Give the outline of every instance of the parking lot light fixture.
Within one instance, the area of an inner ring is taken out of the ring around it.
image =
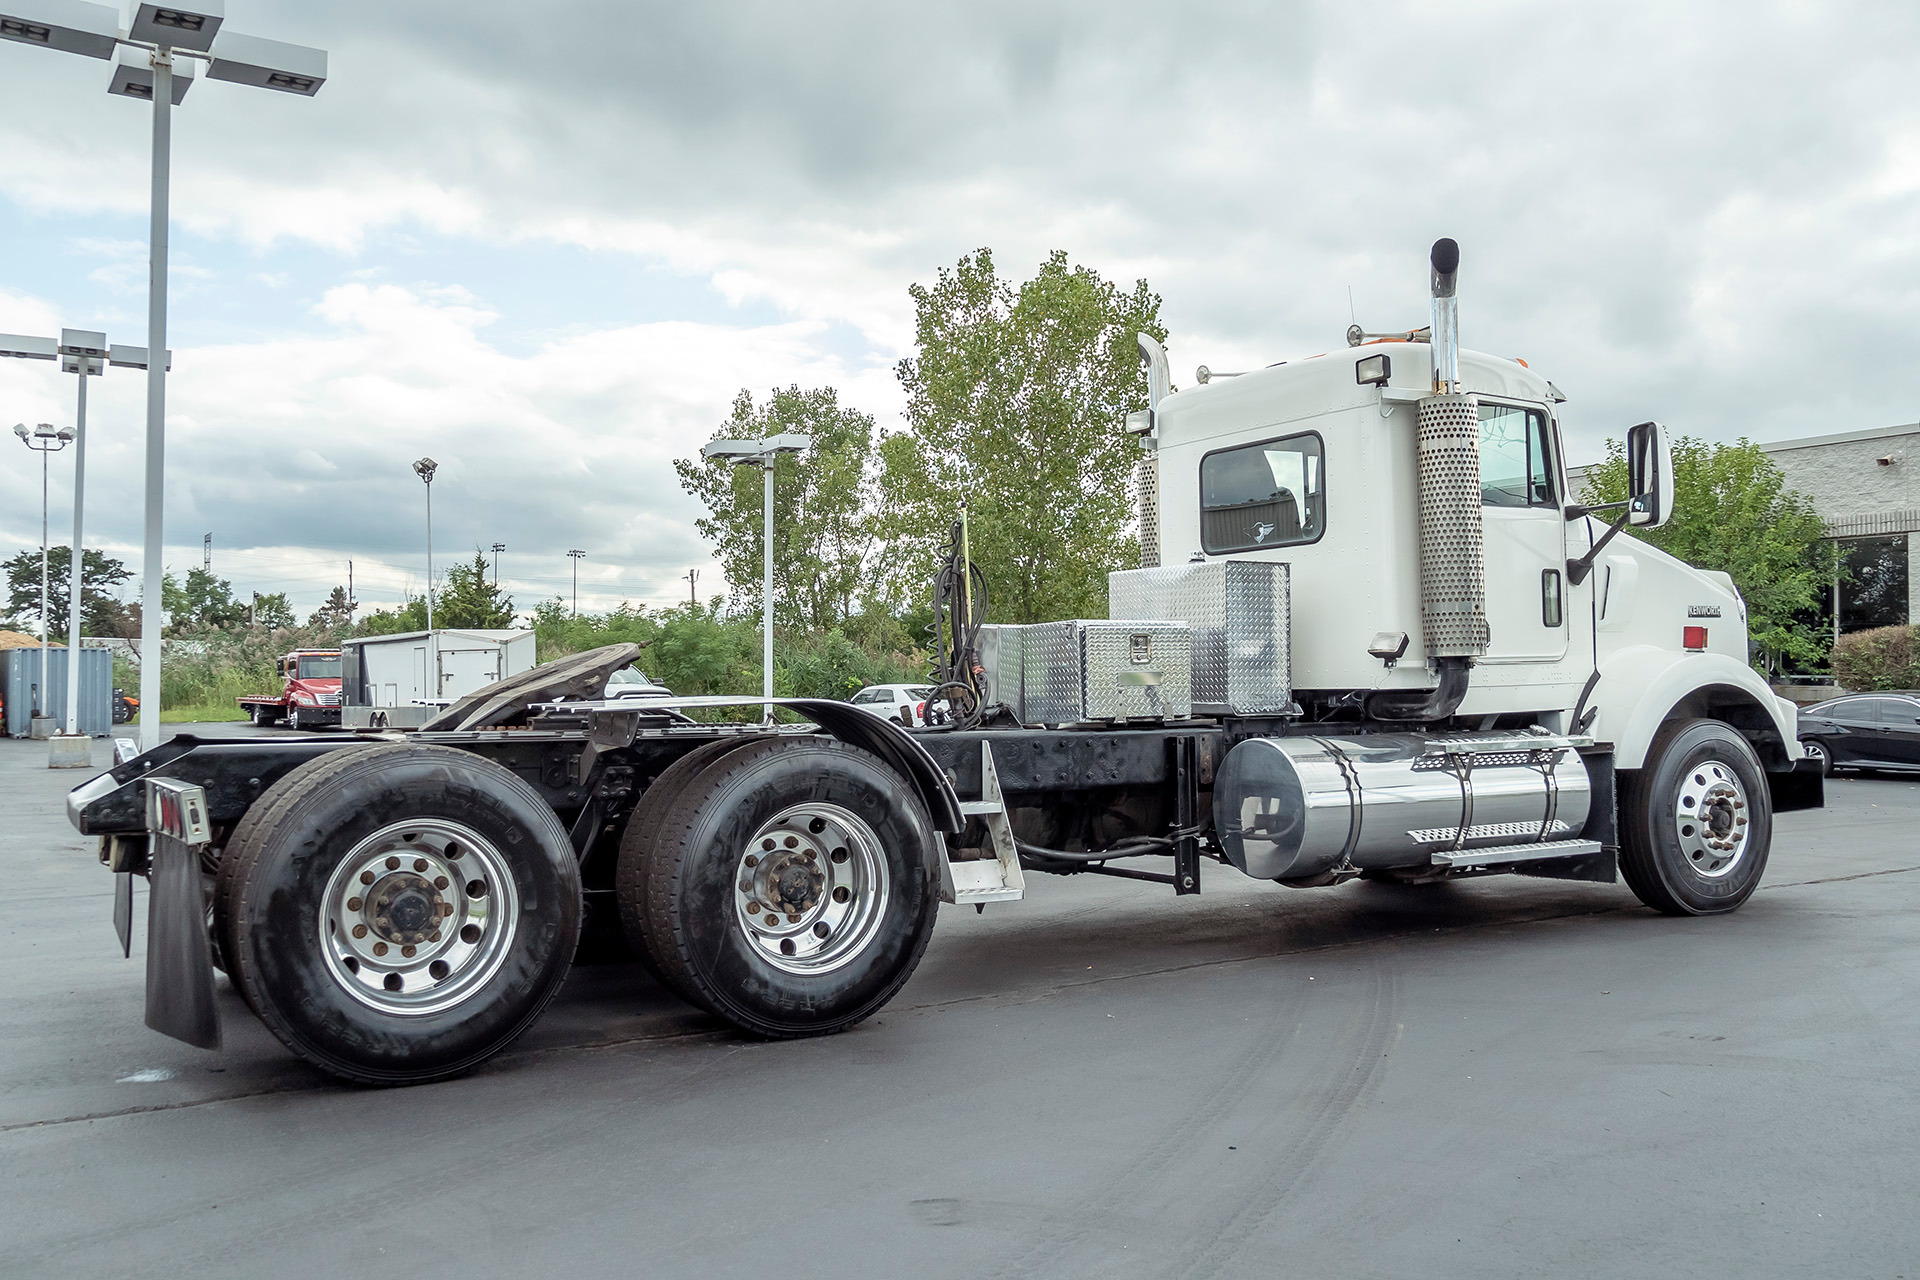
[[[785,433],[758,440],[715,440],[702,448],[703,458],[725,458],[735,465],[758,466],[763,474],[763,697],[770,702],[773,695],[773,468],[778,456],[783,453],[799,455],[812,445],[812,437],[799,433]],[[763,716],[770,724],[773,709],[768,705]]]
[[[413,469],[426,485],[427,553],[427,578],[426,589],[427,611],[427,631],[433,631],[433,576],[431,550],[431,487],[438,465],[431,457],[424,457],[413,463]]]
[[[572,591],[573,595],[572,616],[578,617],[577,569],[579,560],[587,553],[583,550],[579,549],[569,549],[567,554],[572,563]]]
[[[165,351],[171,108],[179,104],[193,75],[192,60],[206,60],[210,78],[312,97],[327,78],[324,51],[245,36],[225,27],[224,0],[136,0],[123,33],[117,8],[84,0],[0,0],[0,39],[116,61],[108,92],[152,103],[148,350]],[[156,360],[148,366],[141,633],[141,748],[148,751],[159,745],[162,595],[165,379],[169,362]]]
[[[16,424],[13,431],[23,443],[41,454],[43,470],[42,587],[40,606],[40,663],[39,680],[32,708],[33,717],[37,719],[48,715],[47,699],[48,648],[50,588],[49,571],[48,454],[59,451],[75,438],[72,428],[56,428],[50,424],[42,423],[30,431],[24,424]]]

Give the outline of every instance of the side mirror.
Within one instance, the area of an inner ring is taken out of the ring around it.
[[[1629,472],[1629,523],[1636,527],[1655,528],[1666,523],[1672,514],[1675,494],[1671,452],[1666,428],[1658,422],[1644,422],[1629,429],[1626,450]]]

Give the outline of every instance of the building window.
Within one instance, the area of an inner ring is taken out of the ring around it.
[[[1834,589],[1834,601],[1828,605],[1829,615],[1837,608],[1841,634],[1885,626],[1902,625],[1908,623],[1909,560],[1907,535],[1899,534],[1894,536],[1843,540],[1839,542],[1842,570]]]

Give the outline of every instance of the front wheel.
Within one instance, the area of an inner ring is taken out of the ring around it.
[[[1701,915],[1735,911],[1759,885],[1770,850],[1772,806],[1764,772],[1749,743],[1723,721],[1697,719],[1677,722],[1657,737],[1642,768],[1629,774],[1622,790],[1622,875],[1644,905],[1669,915]]]
[[[569,839],[550,807],[515,773],[471,753],[436,745],[406,743],[333,751],[293,770],[266,792],[243,817],[223,855],[216,891],[216,934],[227,969],[260,1019],[295,1053],[335,1075],[366,1084],[414,1083],[460,1073],[500,1051],[539,1016],[565,977],[579,937],[582,886]]]
[[[834,740],[785,738],[762,741],[718,755],[692,776],[650,822],[645,838],[625,845],[618,876],[623,913],[673,989],[752,1035],[782,1038],[830,1033],[851,1027],[883,1006],[907,981],[928,944],[938,907],[938,841],[924,804],[908,782],[870,754]]]

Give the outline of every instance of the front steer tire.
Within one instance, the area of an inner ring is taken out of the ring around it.
[[[1769,857],[1772,821],[1771,798],[1763,768],[1748,741],[1726,723],[1705,718],[1674,722],[1654,740],[1643,767],[1625,775],[1621,795],[1621,874],[1641,903],[1663,914],[1693,916],[1737,910],[1757,888]]]
[[[672,989],[743,1031],[771,1039],[835,1033],[857,1024],[886,1004],[911,976],[931,937],[938,906],[940,843],[922,799],[910,784],[873,755],[834,739],[781,737],[719,754],[688,779],[650,825],[646,840],[623,847],[618,879],[623,912]]]
[[[216,936],[230,975],[251,1008],[291,1051],[336,1077],[371,1085],[411,1084],[459,1075],[501,1051],[537,1019],[563,983],[578,940],[582,908],[580,873],[565,831],[550,807],[512,771],[476,755],[444,746],[406,743],[331,751],[289,772],[247,811],[226,847],[216,885]]]

